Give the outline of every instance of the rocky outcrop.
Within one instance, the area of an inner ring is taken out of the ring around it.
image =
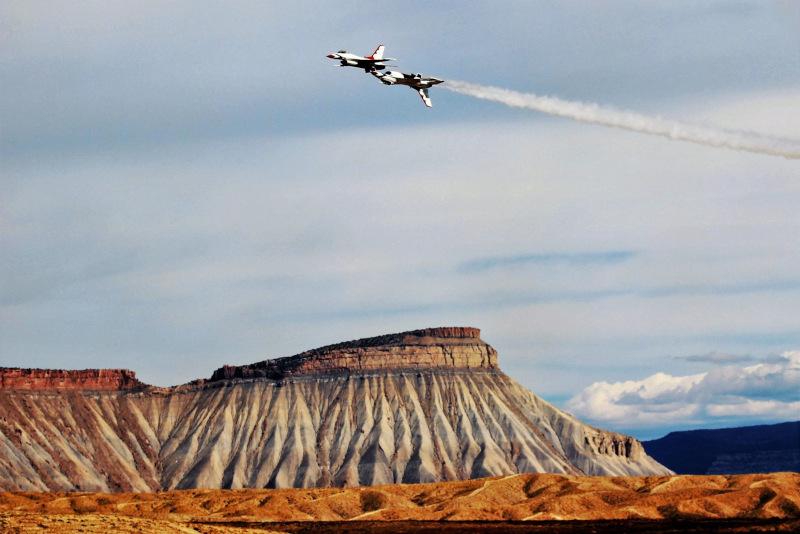
[[[141,389],[148,386],[137,379],[134,372],[126,369],[96,369],[74,370],[31,369],[17,368],[0,368],[0,389],[47,390],[118,390]]]
[[[594,435],[586,438],[586,443],[596,452],[603,455],[614,455],[627,458],[635,459],[644,455],[644,449],[641,443],[633,437],[605,432],[601,431]]]
[[[443,327],[426,329],[363,339],[328,346],[312,350],[293,356],[275,359],[244,366],[224,366],[213,373],[211,381],[239,378],[256,378],[263,377],[276,380],[291,376],[314,375],[325,375],[356,372],[439,369],[462,369],[487,370],[497,368],[497,352],[480,338],[480,330],[475,328],[455,327]]]
[[[575,475],[630,476],[671,473],[641,451],[641,445],[631,437],[592,428],[534,395],[498,369],[495,351],[481,340],[476,329],[425,329],[349,342],[250,366],[222,368],[210,379],[172,388],[98,390],[0,389],[0,490],[129,492],[166,489],[343,486],[433,482],[520,473],[548,472]]]

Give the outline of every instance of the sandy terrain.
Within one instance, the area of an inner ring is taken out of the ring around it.
[[[565,475],[527,474],[445,483],[346,488],[255,490],[190,490],[153,493],[115,494],[89,493],[0,493],[0,532],[162,532],[167,533],[318,532],[322,526],[326,532],[431,532],[431,521],[436,521],[436,532],[498,531],[521,532],[580,532],[592,525],[592,530],[613,532],[623,522],[627,531],[651,532],[696,531],[738,532],[752,531],[754,525],[767,531],[789,531],[800,527],[800,473],[781,473],[764,475],[715,476],[579,477]]]

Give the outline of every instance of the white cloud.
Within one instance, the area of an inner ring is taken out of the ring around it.
[[[676,377],[661,372],[641,380],[611,383],[596,382],[566,402],[566,408],[577,416],[592,422],[629,429],[683,425],[687,427],[699,424],[712,425],[720,421],[730,422],[759,420],[768,421],[800,418],[800,351],[791,351],[769,361],[746,367],[725,366],[704,373]]]
[[[754,416],[768,420],[782,419],[791,420],[797,420],[800,415],[800,402],[789,402],[767,401],[747,399],[743,402],[739,403],[714,405],[707,407],[707,412],[713,417],[730,418],[738,418]]]

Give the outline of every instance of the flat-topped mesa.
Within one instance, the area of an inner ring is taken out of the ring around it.
[[[149,386],[135,378],[135,372],[125,369],[96,369],[74,370],[13,368],[0,368],[0,389],[49,390],[121,390],[142,389]]]
[[[616,477],[672,473],[647,455],[638,440],[588,426],[527,390],[498,368],[496,351],[480,339],[480,331],[473,328],[433,328],[357,340],[315,349],[295,356],[238,367],[222,367],[210,380],[199,380],[170,388],[112,389],[142,384],[127,370],[56,371],[0,368],[0,491],[37,491],[125,493],[198,488],[239,488],[338,487],[408,484],[537,473]]]
[[[213,373],[210,381],[238,378],[256,378],[261,377],[277,380],[290,376],[309,375],[343,374],[376,371],[447,369],[497,370],[497,351],[480,339],[480,329],[464,327],[438,327],[361,339],[327,346],[307,351],[297,355],[269,360],[244,366],[224,366]]]

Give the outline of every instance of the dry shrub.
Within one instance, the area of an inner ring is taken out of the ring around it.
[[[361,492],[361,505],[364,513],[379,510],[385,503],[385,498],[379,491],[366,490]]]

